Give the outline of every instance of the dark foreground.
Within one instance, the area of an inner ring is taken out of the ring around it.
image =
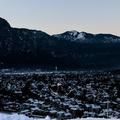
[[[35,72],[29,73],[14,73],[16,74],[8,73],[1,73],[0,76],[0,111],[3,112],[14,112],[21,113],[25,114],[29,116],[44,117],[47,115],[49,115],[54,118],[66,119],[70,118],[85,117],[99,117],[99,118],[103,117],[107,118],[108,117],[115,117],[120,118],[120,75],[118,71],[116,72],[96,72],[98,73],[92,72],[41,72],[33,73]]]

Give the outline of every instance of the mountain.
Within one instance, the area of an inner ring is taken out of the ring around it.
[[[61,34],[57,34],[52,36],[55,37],[59,39],[66,40],[74,42],[89,43],[117,43],[115,42],[119,43],[118,42],[120,43],[120,37],[114,35],[108,34],[94,34],[83,32],[79,32],[74,30],[72,31],[68,31]]]
[[[52,36],[55,37],[59,39],[71,41],[76,42],[90,42],[86,40],[89,40],[94,38],[94,35],[92,34],[87,33],[83,32],[79,32],[74,30],[75,31],[68,31],[61,34],[57,34]]]
[[[84,32],[70,31],[68,31],[64,33],[56,35],[50,35],[42,31],[32,30],[21,28],[21,29],[11,27],[9,23],[4,19],[0,17],[0,66],[4,66],[11,65],[9,66],[18,65],[27,65],[31,66],[32,65],[48,67],[53,67],[57,66],[60,68],[86,68],[97,67],[95,68],[102,67],[112,67],[117,66],[117,68],[120,64],[120,37],[114,35],[108,34],[92,34]]]

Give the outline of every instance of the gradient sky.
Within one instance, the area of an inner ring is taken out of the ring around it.
[[[87,31],[85,32],[96,33],[110,33],[118,35],[120,35],[120,0],[0,0],[0,16],[8,20],[12,27],[19,27],[33,29],[41,30],[46,32],[50,34],[54,34],[63,32],[68,30]]]

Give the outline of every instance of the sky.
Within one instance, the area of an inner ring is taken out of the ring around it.
[[[50,34],[56,34],[71,30],[83,31],[96,34],[99,33],[109,33],[113,34],[118,35],[120,36],[120,0],[0,0],[0,17],[4,18],[10,23],[12,27],[35,29],[44,31]]]

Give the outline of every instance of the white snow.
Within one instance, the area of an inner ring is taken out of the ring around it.
[[[64,37],[72,39],[70,40],[72,41],[81,40],[85,40],[85,33],[83,32],[79,32],[74,30],[72,31],[67,31],[69,32],[69,36],[64,36]]]
[[[83,42],[85,39],[85,33],[83,32],[79,32],[75,30],[71,30],[73,31],[67,31],[68,34],[63,34],[65,33],[61,34],[58,34],[54,35],[54,37],[59,38],[63,38],[67,40],[74,41],[78,41]]]
[[[78,34],[77,39],[85,39],[85,34],[82,32]]]
[[[30,118],[24,115],[14,114],[8,114],[0,113],[0,120],[52,120],[54,119],[51,119],[48,115],[47,117],[42,119],[43,118]],[[120,119],[112,118],[112,119],[98,118],[80,118],[82,119],[78,118],[76,119],[70,119],[73,120],[120,120]],[[57,120],[58,119],[56,119],[53,120]]]
[[[76,36],[78,33],[78,31],[72,30],[74,31],[69,31],[71,35]]]
[[[80,39],[85,39],[85,33],[81,32],[80,32],[73,30],[74,31],[69,31],[70,35],[72,35],[73,36],[75,40]]]
[[[0,113],[0,120],[51,120],[51,119],[48,115],[47,117],[42,119],[43,118],[30,118],[24,115],[14,114],[6,114]]]

